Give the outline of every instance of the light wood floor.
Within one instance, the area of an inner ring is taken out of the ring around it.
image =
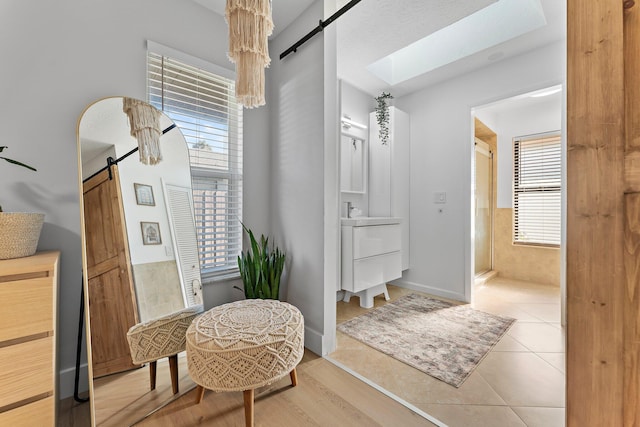
[[[73,397],[62,399],[58,408],[58,421],[56,425],[60,427],[86,427],[91,425],[90,416],[90,411],[89,402],[83,403],[79,403],[74,400]],[[80,397],[86,398],[88,396],[84,395]]]
[[[298,369],[298,387],[291,387],[289,376],[276,383],[256,390],[255,407],[256,426],[394,426],[434,426],[430,422],[327,361],[307,351]],[[140,422],[136,426],[178,426],[244,426],[244,410],[242,393],[215,393],[208,390],[199,406],[195,404],[195,390],[192,390]],[[61,408],[59,422],[60,427],[89,425],[88,404],[70,405]]]
[[[156,409],[169,403],[196,386],[188,374],[187,361],[185,353],[178,354],[178,377],[180,394],[173,395],[170,379],[168,357],[157,361],[156,388],[152,391],[150,390],[149,379],[149,367],[145,366],[139,369],[129,371],[100,378],[94,381],[94,391],[96,399],[95,412],[96,427],[119,427],[131,425],[140,420]]]

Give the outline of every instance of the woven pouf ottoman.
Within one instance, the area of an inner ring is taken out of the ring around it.
[[[289,374],[293,386],[297,386],[297,377],[295,368],[302,358],[304,351],[304,319],[299,310],[290,304],[274,300],[248,299],[215,307],[194,320],[189,327],[186,334],[187,365],[190,376],[198,386],[196,394],[196,403],[201,403],[206,388],[217,392],[232,391],[244,391],[245,419],[247,426],[252,426],[254,418],[254,389],[270,384]]]
[[[156,374],[157,360],[168,356],[171,379],[173,394],[179,393],[178,370],[178,363],[177,354],[185,350],[186,344],[185,334],[195,317],[204,311],[203,305],[197,305],[142,323],[132,326],[127,333],[127,339],[129,344],[131,357],[134,364],[143,364],[149,362],[150,372],[150,389],[154,390],[156,386]]]

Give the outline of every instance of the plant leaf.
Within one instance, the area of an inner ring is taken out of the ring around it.
[[[3,159],[8,162],[16,165],[24,167],[33,171],[37,171],[36,169],[30,166],[18,161],[4,157],[0,157],[0,159]]]
[[[254,233],[240,221],[245,232],[249,235],[250,247],[246,252],[238,256],[238,264],[240,273],[243,283],[246,298],[255,298],[278,299],[279,295],[280,280],[285,260],[285,254],[276,247],[269,248],[269,237],[262,234],[259,240],[255,237]]]

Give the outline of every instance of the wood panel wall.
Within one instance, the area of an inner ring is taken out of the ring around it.
[[[624,402],[624,426],[640,426],[640,255],[640,55],[640,6],[633,7],[631,2],[627,2],[624,17],[625,131],[625,185],[624,208],[625,212],[624,247],[625,286],[624,295]]]
[[[603,0],[596,2],[577,0],[567,0],[567,7],[567,298],[567,426],[628,426],[640,424],[639,405],[640,295],[640,198],[635,177],[640,177],[640,135],[639,58],[638,41],[640,37],[637,6],[626,11],[622,0]]]

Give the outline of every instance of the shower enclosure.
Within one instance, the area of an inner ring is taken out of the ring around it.
[[[474,177],[475,229],[475,274],[476,276],[491,270],[493,259],[493,214],[492,210],[493,188],[493,155],[488,144],[476,138],[475,145]]]

